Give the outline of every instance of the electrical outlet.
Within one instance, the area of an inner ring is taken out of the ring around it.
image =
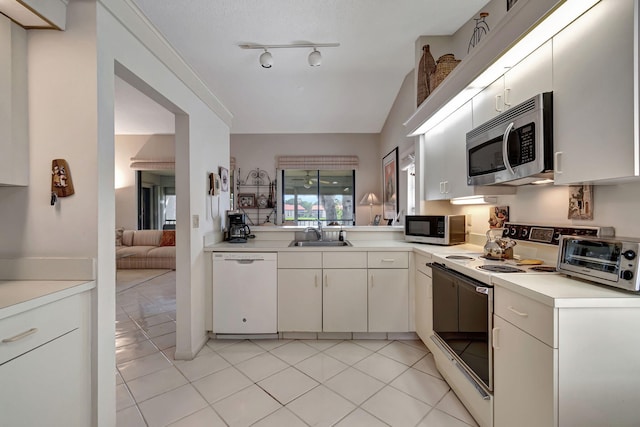
[[[192,216],[192,228],[196,229],[199,228],[199,215],[196,214]]]
[[[466,223],[467,227],[471,227],[472,225],[472,214],[466,214]]]

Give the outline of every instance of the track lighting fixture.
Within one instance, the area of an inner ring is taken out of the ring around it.
[[[318,44],[308,43],[303,43],[299,44],[277,45],[242,44],[238,46],[243,49],[261,49],[265,51],[259,57],[260,65],[264,68],[271,68],[273,65],[273,57],[269,50],[269,49],[292,48],[312,48],[313,50],[308,57],[308,62],[310,66],[315,67],[320,66],[322,61],[322,56],[318,48],[323,47],[339,47],[340,43],[322,43]]]
[[[309,65],[313,67],[320,66],[321,64],[322,56],[321,58],[321,53],[314,47],[312,52],[309,54],[308,59]]]
[[[263,53],[261,54],[259,58],[260,64],[263,68],[271,68],[273,65],[273,58],[271,53],[265,48]]]

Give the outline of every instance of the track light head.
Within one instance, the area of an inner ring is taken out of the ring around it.
[[[313,51],[309,54],[308,59],[309,65],[313,67],[320,66],[322,60],[321,53],[314,47]]]
[[[260,65],[264,68],[271,68],[273,65],[273,58],[271,53],[266,49],[265,50],[260,56],[259,59]]]

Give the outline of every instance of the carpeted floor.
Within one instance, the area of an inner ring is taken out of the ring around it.
[[[170,269],[120,269],[116,271],[116,292],[121,292],[146,282],[154,278],[165,274],[171,271]]]

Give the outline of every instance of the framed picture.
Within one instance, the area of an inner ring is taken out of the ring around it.
[[[489,208],[489,224],[490,228],[504,228],[504,223],[509,221],[509,206],[497,206]]]
[[[383,218],[386,220],[393,220],[397,216],[398,208],[398,150],[396,146],[391,152],[384,156],[382,161],[383,177]]]
[[[569,196],[568,219],[593,220],[593,185],[580,185],[576,186],[569,186]]]
[[[507,0],[507,10],[508,12],[518,0]]]
[[[243,194],[238,194],[238,207],[243,208],[252,208],[256,206],[256,199],[255,194],[247,193],[241,193]]]
[[[374,226],[378,226],[380,224],[381,216],[382,215],[378,214],[374,216],[373,224]]]
[[[226,192],[229,190],[229,171],[227,168],[223,167],[219,167],[219,174],[221,182],[221,191]]]

